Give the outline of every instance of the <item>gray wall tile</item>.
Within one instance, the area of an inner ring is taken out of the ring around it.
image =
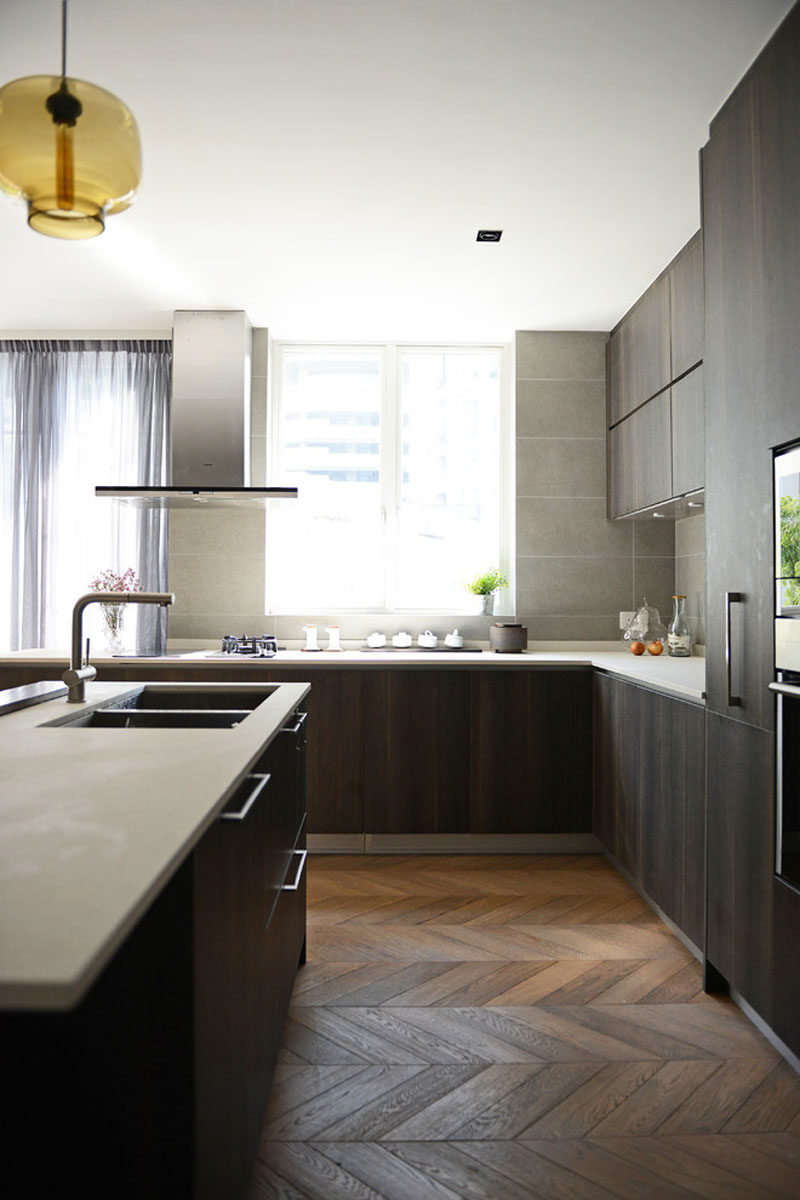
[[[517,438],[517,497],[605,497],[605,440],[594,439],[534,438]]]
[[[632,522],[611,522],[606,519],[606,500],[597,498],[534,498],[520,497],[517,502],[517,553],[521,556],[565,556],[579,555],[621,557],[631,556],[633,541]]]
[[[252,331],[252,375],[265,377],[268,373],[269,330],[264,327],[254,327]]]
[[[650,557],[656,557],[675,556],[675,522],[668,519],[649,518],[630,522],[633,528],[633,552],[635,556]]]
[[[552,558],[520,557],[517,563],[517,608],[519,612],[554,615],[611,615],[629,607],[633,586],[633,568],[630,558],[610,558],[590,557]]]
[[[578,437],[605,438],[605,383],[601,380],[521,380],[517,383],[516,408],[516,436],[553,437]]]
[[[616,615],[595,615],[589,614],[577,616],[562,615],[558,616],[534,613],[528,614],[522,613],[516,618],[527,627],[529,641],[617,641],[621,636]]]
[[[694,516],[675,521],[675,555],[689,555],[694,554],[705,555],[705,518],[704,513]]]
[[[243,614],[264,613],[264,550],[259,557],[230,551],[218,553],[171,553],[169,565],[169,588],[176,594],[175,614],[239,613]],[[220,632],[238,632],[229,629]],[[240,628],[239,632],[249,632]]]
[[[667,626],[672,613],[673,604],[671,598],[675,588],[675,561],[673,557],[663,558],[647,557],[649,558],[633,558],[633,596],[631,607],[636,609],[646,597],[649,605],[658,608],[662,623]]]
[[[585,380],[605,380],[605,345],[608,334],[601,332],[519,331],[515,337],[516,379]]]

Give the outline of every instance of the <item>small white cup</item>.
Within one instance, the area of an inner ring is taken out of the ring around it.
[[[386,637],[384,633],[374,632],[367,637],[367,645],[371,648],[379,648],[386,645]]]
[[[413,642],[411,635],[404,631],[400,631],[393,636],[392,643],[396,648],[406,648],[412,646]]]

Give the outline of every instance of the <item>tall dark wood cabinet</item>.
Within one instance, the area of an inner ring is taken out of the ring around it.
[[[795,326],[800,305],[800,138],[800,6],[796,5],[711,125],[711,136],[702,153],[702,176],[706,318],[705,342],[707,579],[708,811],[708,961],[796,1053],[800,1048],[796,1000],[800,969],[795,930],[800,926],[800,893],[774,874],[774,698],[767,688],[773,673],[773,529],[772,460],[774,448],[800,437],[800,343]]]

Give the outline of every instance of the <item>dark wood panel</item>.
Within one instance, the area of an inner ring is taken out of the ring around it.
[[[592,699],[590,671],[494,671],[473,672],[472,705],[472,789],[469,830],[474,833],[566,833],[591,831],[591,791]]]
[[[452,833],[469,831],[470,695],[470,672],[452,669],[445,671],[417,668],[406,671],[365,671],[364,690],[365,828],[368,833]]]
[[[604,846],[630,873],[645,893],[702,949],[704,941],[705,851],[705,734],[703,708],[597,673],[594,682],[594,831]]]
[[[773,919],[772,954],[773,1028],[780,1038],[799,1055],[800,1049],[800,954],[798,943],[798,931],[800,927],[800,891],[776,876],[772,882],[772,911]]]
[[[666,391],[648,402],[630,418],[635,423],[636,435],[636,508],[640,509],[665,501],[672,496],[670,391]]]
[[[666,273],[651,285],[612,334],[609,364],[609,377],[612,387],[608,411],[611,423],[618,421],[670,383],[669,281]]]
[[[707,692],[709,709],[736,721],[771,728],[773,704],[767,686],[772,674],[772,455],[763,430],[771,404],[765,348],[767,343],[762,214],[752,76],[745,79],[713,125],[713,136],[702,153],[706,312],[705,379],[706,425],[707,634]],[[733,614],[733,690],[742,700],[738,707],[727,704],[724,636],[726,592],[739,593],[743,598]]]
[[[753,77],[754,105],[758,159],[758,188],[762,239],[763,275],[753,282],[759,287],[755,299],[763,305],[765,356],[764,404],[758,406],[764,441],[773,447],[800,437],[800,400],[797,393],[800,376],[800,339],[797,335],[797,314],[800,310],[800,234],[797,217],[800,206],[800,140],[796,134],[800,123],[800,9],[796,4],[758,61]]]
[[[307,796],[309,832],[337,834],[364,832],[364,673],[356,670],[330,668],[307,668],[301,667],[271,668],[267,677],[276,682],[311,682],[311,689],[305,703],[308,712],[307,731]]]
[[[703,357],[704,329],[704,295],[702,233],[698,231],[672,263],[669,272],[670,290],[671,378],[675,380],[700,362]]]
[[[709,713],[707,717],[708,865],[708,901],[707,958],[768,1022],[772,1017],[772,885],[774,842],[773,795],[774,767],[774,737],[767,732]]]
[[[113,1195],[121,1200],[189,1200],[192,1194],[192,1130],[191,1085],[193,1047],[191,926],[193,897],[190,863],[180,869],[146,913],[80,1005],[69,1013],[0,1013],[0,1054],[3,1066],[4,1189],[12,1196],[43,1196],[69,1190],[90,1200]]]
[[[642,882],[645,891],[700,949],[704,946],[705,816],[705,734],[703,708],[655,694],[642,693],[642,731],[647,740],[642,747],[642,784],[641,842]]]
[[[634,512],[637,506],[637,449],[635,416],[630,416],[608,431],[607,450],[608,484],[608,518],[613,519]]]
[[[703,377],[702,364],[671,386],[672,496],[680,496],[703,488],[705,481],[705,431]]]

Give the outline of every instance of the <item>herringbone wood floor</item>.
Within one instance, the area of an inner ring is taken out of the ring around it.
[[[730,1000],[703,995],[700,966],[604,859],[594,856],[316,857],[309,862],[309,961],[299,974],[249,1200],[319,1200],[554,1200],[797,1199],[800,1195],[800,1080]]]

